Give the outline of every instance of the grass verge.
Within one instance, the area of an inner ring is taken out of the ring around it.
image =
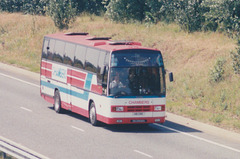
[[[101,17],[83,15],[79,16],[74,24],[67,30],[58,30],[49,17],[17,14],[0,13],[0,62],[9,63],[35,72],[39,72],[40,68],[41,51],[43,36],[47,34],[58,32],[87,32],[91,35],[102,36],[110,36],[114,39],[121,40],[131,40],[141,42],[144,46],[156,48],[162,51],[166,68],[174,73],[175,81],[172,83],[167,82],[167,111],[207,123],[235,131],[240,132],[240,87],[239,76],[234,74],[231,64],[230,52],[236,48],[236,42],[221,33],[205,32],[196,32],[191,34],[181,31],[177,25],[173,24],[158,23],[157,25],[131,24],[117,24]],[[225,62],[222,69],[224,69],[223,80],[214,83],[210,82],[211,76],[211,70],[213,70],[218,58],[224,59]]]

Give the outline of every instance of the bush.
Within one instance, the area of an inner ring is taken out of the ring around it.
[[[236,52],[233,52],[233,51],[230,53],[232,61],[232,66],[235,74],[240,74],[240,40],[238,46],[238,47]]]
[[[240,4],[239,0],[224,0],[220,1],[212,0],[205,0],[204,5],[204,6],[208,8],[208,12],[205,13],[205,23],[204,30],[211,30],[216,31],[218,28],[220,31],[224,31],[227,32],[229,36],[234,37],[238,39],[239,38],[240,26]]]
[[[159,21],[164,21],[168,23],[171,22],[173,22],[175,17],[174,14],[174,9],[175,11],[174,5],[174,1],[164,0],[153,0],[149,1],[146,1],[145,4],[147,8],[147,10],[145,10],[145,20],[146,22],[150,22],[157,23]]]
[[[76,8],[73,7],[73,4],[71,0],[50,0],[49,4],[48,13],[53,20],[56,27],[58,27],[60,29],[67,29],[69,26],[69,24],[74,22],[75,21],[76,13]]]
[[[107,9],[106,14],[111,20],[123,23],[134,22],[132,21],[157,23],[158,21],[173,22],[174,20],[174,9],[175,11],[174,5],[174,1],[162,0],[150,0],[152,1],[144,0],[140,1],[136,0],[110,0],[112,1],[104,0],[108,2],[108,4],[105,9]]]
[[[27,14],[33,14],[40,15],[38,14],[43,15],[44,15],[46,11],[45,9],[47,5],[48,6],[50,0],[25,0],[23,1],[22,10],[21,8],[22,12],[23,12]]]
[[[221,28],[227,32],[231,37],[239,37],[240,27],[240,4],[239,0],[223,0],[225,1],[221,4],[219,9],[223,9],[223,14],[219,15],[219,23],[221,23]]]
[[[10,12],[22,12],[32,14],[45,14],[45,7],[48,5],[49,1],[49,0],[16,0],[0,0],[0,10]]]
[[[222,12],[222,11],[219,7],[221,3],[221,2],[213,0],[206,0],[201,4],[205,7],[206,11],[204,14],[205,20],[202,27],[202,30],[207,31],[215,31],[217,30],[219,25],[218,24],[218,20],[220,12]]]
[[[212,83],[214,83],[222,81],[224,79],[223,76],[225,71],[224,70],[224,65],[226,61],[225,59],[221,58],[219,58],[216,62],[213,69],[211,70],[210,71],[210,77],[209,81]]]
[[[136,22],[156,23],[160,21],[171,22],[176,21],[182,29],[188,32],[201,31],[201,30],[208,31],[215,31],[217,30],[226,32],[230,36],[240,40],[240,4],[239,0],[172,0],[174,1],[166,0],[64,0],[22,0],[0,0],[0,11],[15,12],[21,12],[29,14],[45,14],[47,6],[49,9],[49,14],[53,19],[57,27],[62,28],[67,28],[70,22],[74,21],[75,14],[85,12],[97,15],[101,15],[105,12],[110,19],[114,21],[123,23]]]
[[[162,0],[150,0],[152,1],[144,0],[140,1],[136,0],[111,0],[106,7],[107,11],[106,10],[106,14],[111,20],[124,23],[135,21],[144,22],[142,21],[149,23],[149,22],[153,23],[157,23],[158,21],[173,22],[174,20],[174,1]]]
[[[106,11],[104,6],[107,5],[109,0],[72,0],[73,4],[74,2],[74,6],[77,10],[77,12],[78,14],[84,12],[97,15],[101,15]]]
[[[177,0],[175,4],[175,10],[176,20],[182,29],[188,32],[192,32],[201,30],[205,19],[204,16],[204,14],[206,10],[202,4],[202,0]]]
[[[21,0],[0,0],[0,9],[1,11],[14,12],[20,12],[22,8],[23,4],[23,1]]]
[[[145,0],[140,1],[132,0],[111,0],[107,6],[106,5],[107,12],[106,10],[106,15],[112,20],[117,22],[126,23],[134,21],[143,21],[145,17],[144,14],[145,10]]]
[[[91,14],[100,15],[104,12],[105,12],[104,4],[103,4],[101,0],[90,0],[90,1],[88,0],[86,3],[85,7],[85,11]]]
[[[22,12],[28,14],[39,14],[44,15],[46,11],[46,7],[49,6],[49,1],[51,0],[0,0],[0,11],[13,12]],[[80,13],[85,11],[91,14],[101,15],[100,14],[105,11],[104,5],[107,5],[109,0],[73,0],[71,1],[74,2],[74,7],[72,8],[77,8],[77,12]],[[102,3],[102,1],[106,2],[104,3]]]

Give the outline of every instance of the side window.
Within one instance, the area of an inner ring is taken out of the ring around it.
[[[70,43],[66,43],[65,50],[65,56],[64,54],[63,62],[64,64],[73,65],[74,54],[75,48],[75,44]]]
[[[55,40],[54,39],[50,39],[49,44],[49,49],[47,51],[47,59],[52,60],[53,60],[53,56],[55,45]]]
[[[109,60],[109,53],[107,53],[105,59],[104,65],[106,66],[106,69],[102,78],[102,82],[104,85],[107,85],[108,74]],[[108,86],[106,86],[106,87],[107,87]]]
[[[63,63],[64,47],[65,49],[65,42],[57,40],[55,46],[53,58],[53,62],[54,61],[58,62]]]
[[[104,70],[103,71],[104,71],[101,77],[102,83],[103,94],[106,95],[107,95],[107,86],[108,78],[108,74],[109,70],[108,72],[109,68],[109,54],[107,51],[107,53],[104,60],[104,64],[103,68]],[[105,69],[104,68],[104,67],[105,65]]]
[[[49,45],[49,39],[47,39],[45,38],[43,42],[42,54],[42,58],[47,58],[47,53]]]
[[[110,53],[107,53],[106,55],[105,62],[104,62],[106,66],[109,66],[109,59]]]
[[[84,69],[84,65],[86,52],[86,47],[79,45],[77,45],[75,52],[74,60],[74,64],[73,65],[78,68]]]
[[[99,53],[100,51],[95,49],[89,48],[88,47],[87,51],[85,63],[85,70],[92,72],[97,73],[97,69],[98,61]]]
[[[103,76],[105,69],[104,71],[104,66],[105,62],[106,52],[104,51],[100,51],[99,60],[98,60],[97,75],[97,80],[98,84],[101,84],[102,82],[102,74]]]

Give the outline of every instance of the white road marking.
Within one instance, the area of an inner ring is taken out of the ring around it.
[[[237,152],[239,152],[240,154],[240,150],[224,145],[213,141],[202,138],[191,134],[180,131],[163,125],[160,125],[155,123],[153,124],[159,127],[161,127],[169,130],[174,131],[187,136],[203,141],[217,146],[227,149]]]
[[[36,87],[40,88],[40,86],[26,81],[22,80],[18,78],[13,77],[2,73],[0,73],[0,75],[1,75],[5,77],[13,79],[26,84]]]
[[[84,130],[74,126],[71,126],[72,128],[82,132],[84,132]]]
[[[152,156],[143,152],[136,150],[134,150],[134,152],[138,153],[147,157],[152,158],[154,158]]]
[[[240,150],[238,149],[233,148],[222,144],[220,144],[216,142],[202,138],[191,134],[180,131],[166,126],[161,125],[154,123],[154,125],[173,131],[177,132],[184,135],[197,139],[211,144],[221,147],[237,152],[239,152],[240,154]],[[32,86],[40,88],[39,87],[41,86],[25,81],[18,78],[13,77],[2,73],[0,73],[0,75],[5,76],[5,77],[13,79],[21,82]],[[133,150],[136,152],[152,158],[153,157],[149,155],[144,153],[137,150]],[[73,128],[80,131],[84,132],[84,130],[76,127],[74,126],[70,126]],[[20,108],[23,109],[27,111],[32,112],[32,110],[22,107]]]
[[[25,147],[10,140],[1,136],[0,137],[0,150],[19,159],[27,159],[25,158],[32,159],[49,159],[48,157],[44,156],[43,155],[33,151],[34,150],[31,150]]]
[[[31,112],[33,111],[29,109],[24,107],[20,107],[20,108],[29,112]]]

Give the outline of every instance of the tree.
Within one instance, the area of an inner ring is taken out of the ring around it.
[[[10,12],[17,12],[21,11],[22,5],[23,5],[23,1],[21,0],[0,0],[0,10]]]
[[[72,7],[74,6],[72,1],[70,0],[50,0],[49,5],[48,12],[49,16],[53,19],[55,26],[59,28],[60,29],[67,29],[69,26],[69,24],[74,22],[76,17],[76,8]]]
[[[230,53],[232,60],[232,66],[235,74],[240,74],[240,39],[238,42],[238,46],[235,53],[234,51],[230,52]]]
[[[145,10],[145,21],[147,22],[151,21],[149,22],[157,23],[159,21],[164,21],[168,23],[173,22],[175,17],[174,12],[175,9],[174,6],[175,1],[163,0],[149,0],[151,1],[146,1],[145,3],[147,7],[147,10]]]
[[[208,7],[209,11],[205,13],[205,18],[204,30],[209,30],[216,31],[217,29],[220,31],[225,31],[231,37],[235,37],[233,38],[239,39],[240,29],[240,0],[223,0],[219,1],[211,0],[207,0],[204,5],[207,7]]]
[[[240,0],[224,0],[224,1],[220,6],[219,10],[223,9],[222,12],[224,13],[220,14],[219,15],[219,21],[221,28],[222,28],[232,37],[236,37],[237,39],[239,38],[240,30]]]
[[[50,5],[49,4],[49,0],[24,0],[22,3],[22,10],[21,8],[22,12],[23,12],[27,14],[45,15],[46,9],[45,11],[46,6]]]
[[[176,20],[182,29],[188,32],[192,32],[201,30],[205,19],[204,17],[205,9],[202,5],[202,0],[177,0],[175,4],[175,10]]]
[[[107,6],[106,7],[107,9],[106,14],[111,20],[123,23],[127,23],[133,21],[143,21],[145,17],[145,9],[146,5],[145,4],[145,0],[111,0]]]

